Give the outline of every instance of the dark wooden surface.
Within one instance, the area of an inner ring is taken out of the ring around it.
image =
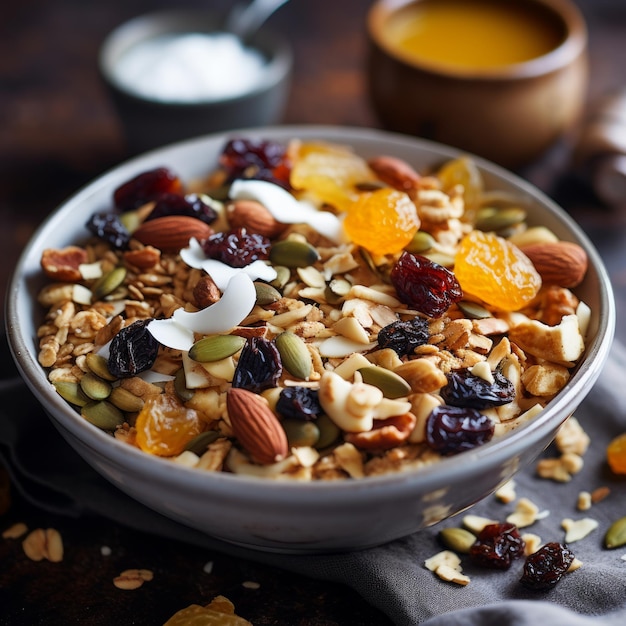
[[[29,527],[57,527],[64,539],[67,553],[62,564],[28,561],[17,542],[0,540],[0,625],[39,624],[161,624],[178,609],[192,603],[207,603],[215,594],[226,594],[235,604],[239,613],[258,626],[265,624],[313,626],[386,624],[390,621],[347,587],[315,580],[149,536],[116,525],[104,519],[69,520],[32,507],[14,492],[10,508],[0,516],[1,531],[15,521],[25,521]],[[96,71],[97,48],[107,32],[125,19],[168,4],[158,0],[23,0],[5,5],[0,26],[0,238],[0,290],[4,293],[13,267],[25,242],[42,219],[69,194],[127,156],[117,120]],[[296,69],[285,123],[313,123],[378,127],[368,105],[363,72],[365,54],[364,17],[370,2],[363,0],[293,0],[271,18],[273,27],[286,35],[294,46]],[[626,313],[626,204],[613,210],[601,205],[586,185],[570,173],[571,139],[566,139],[520,173],[554,198],[582,224],[602,254],[613,283],[621,317]],[[589,25],[592,70],[589,101],[626,83],[626,4],[616,0],[578,0]],[[130,567],[149,568],[159,575],[138,592],[121,592],[112,585],[113,576]],[[177,5],[225,7],[229,3],[204,0]],[[618,338],[626,339],[624,324],[618,322]],[[104,560],[100,547],[111,547],[112,555]],[[241,585],[248,580],[260,584],[257,590]],[[213,562],[212,574],[202,572],[207,562]]]

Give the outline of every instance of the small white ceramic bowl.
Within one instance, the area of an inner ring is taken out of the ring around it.
[[[351,146],[366,159],[383,153],[405,159],[421,171],[458,155],[457,150],[422,140],[370,130],[323,127],[277,127],[208,136],[181,143],[135,158],[106,173],[61,205],[42,225],[26,247],[16,269],[7,298],[7,328],[10,347],[22,375],[64,437],[85,460],[122,491],[164,515],[226,541],[262,550],[295,553],[327,552],[366,548],[408,535],[463,510],[487,496],[535,458],[551,442],[559,426],[577,408],[599,375],[613,339],[615,312],[611,286],[600,257],[584,233],[562,209],[534,187],[495,165],[476,158],[488,187],[516,193],[524,199],[531,223],[546,225],[562,239],[580,243],[589,255],[589,270],[577,293],[592,309],[587,352],[565,388],[536,419],[500,438],[416,472],[408,472],[356,480],[305,483],[279,482],[225,473],[210,473],[184,467],[143,452],[117,440],[83,420],[55,391],[38,363],[36,329],[43,315],[35,297],[45,281],[39,265],[43,248],[59,248],[86,237],[85,221],[93,212],[109,208],[113,189],[144,170],[166,164],[188,181],[212,169],[225,142],[234,135],[286,141],[290,139],[327,140]]]

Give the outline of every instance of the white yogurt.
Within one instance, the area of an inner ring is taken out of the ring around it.
[[[236,36],[226,33],[184,33],[156,37],[133,46],[120,57],[115,70],[118,81],[122,87],[141,96],[167,102],[198,102],[239,96],[254,89],[260,83],[266,62],[259,51],[244,46]]]

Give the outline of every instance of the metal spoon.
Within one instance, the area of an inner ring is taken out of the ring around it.
[[[288,1],[286,0],[254,0],[245,7],[238,5],[230,12],[226,19],[224,26],[225,31],[237,35],[240,39],[245,40],[256,30],[279,8]]]

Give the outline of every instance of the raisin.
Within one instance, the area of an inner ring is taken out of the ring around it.
[[[181,179],[166,167],[162,167],[144,172],[131,179],[117,188],[114,192],[113,197],[115,207],[122,212],[133,210],[148,202],[153,200],[163,193],[170,193],[181,194],[183,189]]]
[[[276,407],[276,411],[285,418],[290,418],[308,421],[316,419],[322,410],[318,397],[318,390],[299,386],[287,387],[282,390],[279,396]]]
[[[393,267],[390,277],[399,297],[405,304],[430,317],[438,318],[442,316],[452,304],[460,300],[463,294],[460,286],[454,274],[444,267],[424,257],[407,252],[404,252]]]
[[[280,354],[274,343],[262,338],[253,337],[248,339],[242,349],[232,382],[233,387],[246,389],[258,393],[268,388],[277,386],[278,381],[282,373],[282,363]]]
[[[513,383],[498,371],[493,372],[494,384],[478,376],[473,375],[468,370],[452,371],[448,376],[448,384],[440,390],[440,394],[446,404],[461,407],[470,407],[481,410],[509,403],[515,398],[515,389]]]
[[[147,327],[151,319],[137,320],[128,326],[121,329],[111,341],[108,362],[108,368],[112,375],[121,378],[128,378],[150,369],[156,360],[159,348],[159,344],[150,332]]]
[[[248,233],[245,228],[239,228],[226,232],[219,232],[207,238],[202,244],[203,249],[207,257],[216,259],[232,267],[243,267],[255,261],[268,259],[271,243],[268,237],[255,233]]]
[[[377,340],[380,348],[391,348],[400,356],[409,355],[413,353],[416,348],[427,343],[429,338],[429,329],[427,320],[417,316],[410,320],[394,322],[382,328],[379,332]]]
[[[479,446],[491,440],[494,432],[494,423],[490,418],[482,414],[476,409],[469,407],[458,407],[447,405],[439,405],[432,410],[426,421],[426,442],[434,450],[443,455],[453,455]]]
[[[176,215],[193,217],[202,221],[207,224],[213,223],[217,218],[217,212],[210,206],[203,201],[201,197],[196,194],[188,194],[184,196],[172,193],[165,193],[158,196],[155,202],[155,205],[145,221],[160,217]]]
[[[230,141],[224,146],[219,161],[221,166],[226,172],[229,181],[241,178],[263,180],[277,184],[286,189],[290,189],[289,180],[290,169],[285,146],[273,141],[237,138]]]
[[[96,236],[108,243],[114,248],[121,250],[127,249],[131,236],[117,214],[108,212],[100,212],[92,215],[86,224],[87,229]]]
[[[520,582],[528,588],[535,590],[547,590],[553,588],[559,581],[569,568],[575,557],[573,552],[558,542],[552,542],[544,545],[537,551],[527,557],[524,565],[523,572]]]
[[[510,523],[487,524],[478,535],[476,540],[470,549],[469,556],[473,563],[479,566],[496,569],[509,569],[514,559],[524,555],[525,543],[521,537],[516,526]]]

